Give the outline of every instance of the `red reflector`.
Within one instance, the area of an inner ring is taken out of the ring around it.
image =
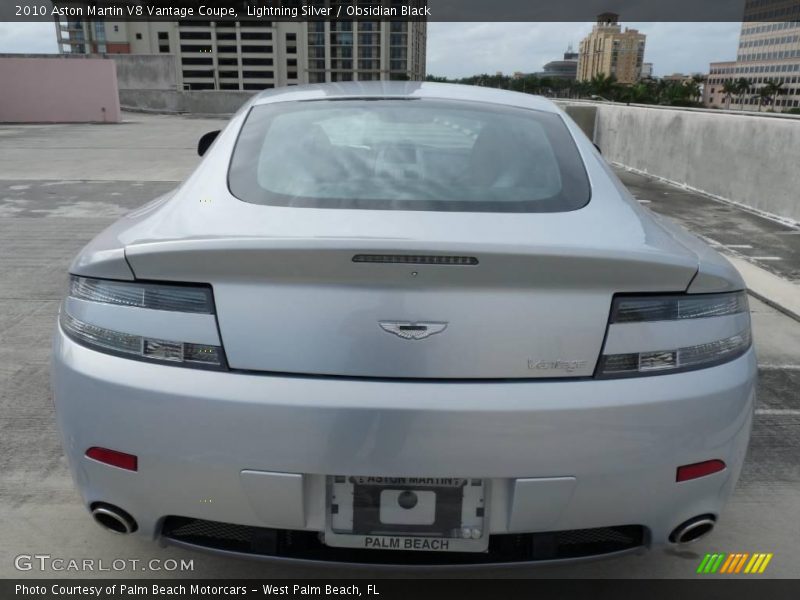
[[[724,470],[726,466],[723,461],[717,459],[678,467],[676,475],[676,481],[679,482],[698,478]]]
[[[137,456],[99,447],[91,447],[86,452],[86,456],[100,462],[131,471],[138,471],[138,461]]]

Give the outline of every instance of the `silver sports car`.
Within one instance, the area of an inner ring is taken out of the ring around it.
[[[74,260],[53,346],[53,390],[65,451],[88,511],[108,530],[228,553],[300,560],[426,564],[506,563],[571,559],[692,541],[712,531],[741,471],[751,426],[757,376],[745,287],[734,267],[704,243],[638,205],[575,123],[545,98],[491,89],[412,82],[379,82],[306,86],[267,91],[248,102],[222,131],[203,136],[199,149],[205,158],[181,187],[126,216],[93,240]]]

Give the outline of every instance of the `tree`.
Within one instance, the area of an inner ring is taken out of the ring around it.
[[[775,110],[777,99],[779,95],[782,95],[783,91],[783,81],[778,81],[770,80],[762,89],[765,95],[765,99],[771,99],[772,109]]]
[[[725,94],[726,110],[730,110],[730,105],[732,96],[739,93],[738,88],[736,82],[732,80],[724,81],[722,88],[723,93]]]
[[[691,81],[687,84],[691,86],[690,90],[692,94],[692,99],[699,102],[701,99],[702,94],[702,90],[701,85],[705,84],[707,79],[706,75],[696,74],[692,76]]]
[[[616,82],[616,77],[613,75],[608,76],[603,73],[597,73],[589,82],[589,88],[592,93],[599,96],[607,97],[612,95],[615,90]]]
[[[762,106],[768,104],[773,95],[769,84],[767,84],[758,89],[756,95],[758,99],[758,111],[761,112]]]
[[[743,110],[744,106],[743,99],[744,95],[748,93],[752,85],[752,81],[746,78],[741,78],[737,79],[735,83],[736,87],[737,98],[740,105],[740,109]]]

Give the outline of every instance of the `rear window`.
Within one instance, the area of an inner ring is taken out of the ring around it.
[[[277,206],[390,210],[487,212],[559,212],[575,210],[588,204],[591,189],[579,153],[565,124],[557,114],[476,103],[418,99],[355,99],[266,104],[253,107],[241,131],[230,165],[229,182],[231,193],[245,202]]]

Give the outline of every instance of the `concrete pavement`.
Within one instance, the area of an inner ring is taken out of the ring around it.
[[[647,207],[677,222],[705,240],[728,258],[743,276],[751,294],[795,319],[800,319],[800,227],[782,220],[770,218],[680,187],[670,185],[656,178],[618,168],[617,173],[635,197]]]
[[[176,577],[325,577],[374,576],[376,571],[334,567],[296,566],[223,558],[172,548],[161,548],[140,539],[110,535],[93,524],[82,506],[68,474],[54,422],[48,382],[49,343],[57,308],[64,292],[68,263],[84,243],[124,212],[170,189],[190,172],[197,160],[193,147],[197,137],[224,123],[178,117],[126,115],[131,121],[125,125],[0,127],[0,468],[0,577],[80,577],[97,576]],[[739,486],[715,533],[691,547],[570,565],[449,572],[455,577],[691,577],[705,552],[773,552],[775,556],[764,577],[795,577],[800,570],[796,545],[800,535],[800,463],[800,324],[754,298],[751,302],[755,340],[760,364],[759,398],[751,446]],[[119,572],[17,571],[13,559],[21,554],[81,559],[192,559],[192,572],[141,571],[142,563]],[[636,195],[660,212],[694,215],[685,221],[694,231],[706,235],[717,217],[704,218],[701,202],[650,181],[625,179]],[[764,231],[753,227],[746,213],[725,207],[726,231]],[[378,570],[377,576],[434,576],[438,571]],[[774,248],[787,257],[784,274],[800,268],[788,245]],[[39,151],[48,147],[55,161],[51,166]],[[790,234],[776,239],[795,239]]]
[[[186,178],[197,163],[196,149],[199,138],[206,132],[224,127],[226,119],[201,119],[126,112],[121,124],[99,125],[95,124],[15,125],[0,126],[0,177],[27,180],[39,180],[44,175],[49,181],[68,180],[117,181],[180,181]]]

